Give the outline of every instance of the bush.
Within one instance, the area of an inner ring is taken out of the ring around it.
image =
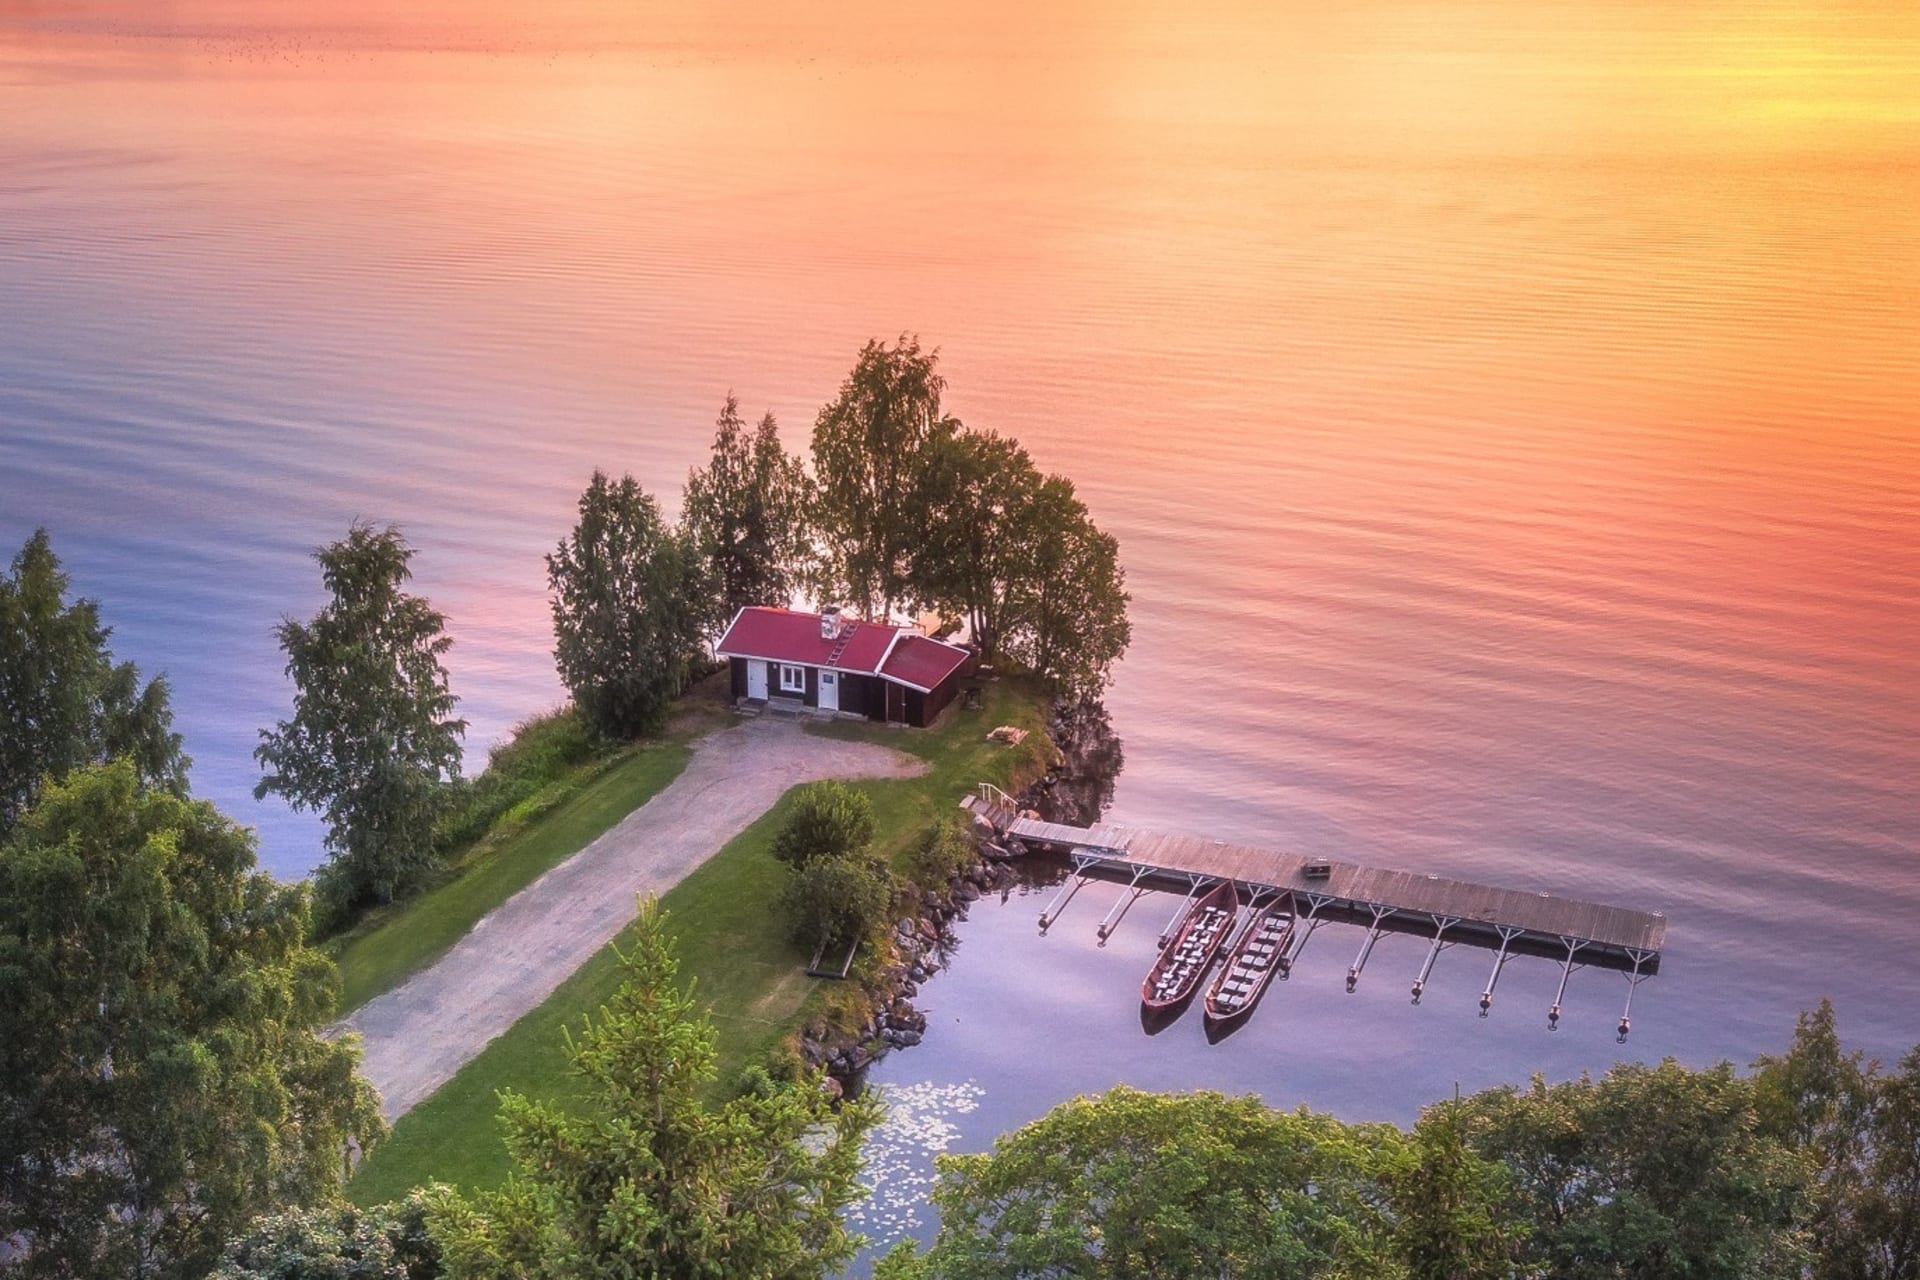
[[[830,943],[845,943],[870,933],[885,920],[891,903],[891,885],[884,864],[870,858],[848,857],[820,857],[795,868],[782,894],[781,906],[787,917],[791,939],[809,951]]]
[[[457,782],[447,813],[436,829],[436,843],[442,851],[454,851],[483,838],[504,816],[531,816],[558,798],[541,792],[567,779],[576,768],[612,751],[613,745],[598,737],[571,705],[520,723],[509,739],[492,748],[487,769],[474,778]]]
[[[938,888],[972,868],[979,857],[967,821],[956,814],[944,816],[930,825],[908,856],[907,873],[924,888]]]
[[[875,837],[876,821],[871,800],[863,793],[841,783],[829,781],[809,784],[798,790],[786,822],[772,843],[772,855],[796,869],[821,859],[839,859],[863,851]]]
[[[436,1280],[442,1273],[440,1250],[426,1229],[423,1197],[417,1189],[407,1201],[363,1210],[351,1207],[297,1210],[257,1219],[249,1231],[230,1243],[222,1264],[212,1274],[212,1280]]]

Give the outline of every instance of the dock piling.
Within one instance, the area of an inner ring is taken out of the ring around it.
[[[1556,1030],[1562,1011],[1565,991],[1572,972],[1576,966],[1575,959],[1578,953],[1588,945],[1586,941],[1562,935],[1558,940],[1568,949],[1554,1000],[1549,1012],[1549,1030]]]
[[[1196,896],[1204,885],[1211,884],[1210,880],[1200,877],[1190,877],[1191,886],[1189,892],[1176,908],[1158,937],[1158,945],[1162,950],[1167,946],[1180,922],[1184,917]]]
[[[1044,934],[1079,890],[1091,877],[1083,872],[1075,875],[1063,886],[1060,892],[1039,917],[1039,930]]]
[[[1152,870],[1147,867],[1136,868],[1129,884],[1129,891],[1120,898],[1109,911],[1098,927],[1097,934],[1100,946],[1104,944],[1132,904],[1148,891],[1139,887],[1141,882]]]
[[[1319,912],[1335,900],[1326,895],[1309,893],[1303,894],[1296,891],[1292,894],[1295,910],[1295,939],[1287,952],[1280,960],[1281,976],[1283,980],[1290,977],[1291,970],[1313,935],[1324,921]],[[1298,905],[1303,896],[1309,905],[1304,914],[1300,912]],[[1305,926],[1304,934],[1298,930],[1303,922]]]
[[[1428,915],[1435,926],[1436,932],[1412,988],[1412,1004],[1418,1005],[1438,954],[1451,944],[1444,941],[1447,930],[1460,922],[1458,917]]]
[[[1617,1041],[1624,1044],[1631,1030],[1631,1009],[1633,996],[1639,984],[1652,974],[1642,974],[1642,967],[1645,962],[1653,957],[1653,953],[1636,949],[1627,952],[1632,965],[1631,971],[1625,975],[1628,983],[1628,991],[1624,1008],[1618,1027]]]
[[[1357,983],[1375,945],[1383,931],[1385,920],[1395,914],[1394,908],[1368,904],[1366,908],[1372,920],[1357,954],[1349,969],[1346,982],[1346,990],[1350,994],[1356,990]]]
[[[1506,963],[1511,958],[1510,947],[1514,939],[1524,933],[1524,929],[1505,925],[1497,927],[1501,942],[1486,986],[1479,1000],[1480,1015],[1483,1019],[1488,1016],[1497,983]]]

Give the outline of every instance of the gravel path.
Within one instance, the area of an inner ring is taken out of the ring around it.
[[[795,722],[761,717],[701,739],[688,766],[671,784],[582,851],[552,869],[487,915],[439,960],[336,1025],[335,1032],[359,1032],[364,1042],[363,1074],[380,1090],[390,1122],[430,1095],[490,1042],[539,1005],[574,971],[621,931],[634,917],[637,894],[662,894],[768,810],[787,789],[799,783],[826,778],[903,777],[924,773],[924,762],[887,748],[808,735]]]

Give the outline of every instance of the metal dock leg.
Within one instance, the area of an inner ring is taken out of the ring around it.
[[[1479,1000],[1480,1015],[1483,1019],[1488,1016],[1493,998],[1495,988],[1506,963],[1511,958],[1509,948],[1513,939],[1526,931],[1522,928],[1509,926],[1495,926],[1501,938],[1501,944],[1494,962],[1486,987]]]
[[[1562,1011],[1565,991],[1572,971],[1576,968],[1575,958],[1580,950],[1584,949],[1588,944],[1585,940],[1571,938],[1563,935],[1558,940],[1568,949],[1563,965],[1563,969],[1554,1000],[1549,1012],[1549,1030],[1556,1030]]]
[[[1076,873],[1039,917],[1039,928],[1043,934],[1056,920],[1074,895],[1091,878],[1083,873]]]
[[[1177,907],[1158,937],[1158,945],[1162,950],[1167,946],[1180,922],[1184,917],[1195,897],[1200,891],[1203,885],[1212,883],[1206,878],[1192,877],[1192,886],[1189,892]]]
[[[1459,922],[1459,918],[1429,915],[1429,919],[1435,924],[1436,933],[1412,987],[1412,1003],[1418,1005],[1438,954],[1449,944],[1444,941],[1446,931]]]
[[[1631,1029],[1631,1008],[1633,995],[1638,985],[1652,975],[1641,973],[1641,966],[1656,953],[1647,951],[1630,949],[1626,952],[1632,963],[1632,970],[1627,976],[1629,988],[1618,1029],[1618,1043],[1625,1043]]]
[[[1308,903],[1308,910],[1302,916],[1298,911],[1298,903],[1301,895],[1295,894],[1296,925],[1303,920],[1306,926],[1304,934],[1298,934],[1287,952],[1280,960],[1281,976],[1283,980],[1289,977],[1293,966],[1320,925],[1326,923],[1318,917],[1320,910],[1336,900],[1330,896],[1314,894],[1305,895]]]
[[[1147,891],[1138,887],[1141,880],[1150,873],[1152,867],[1138,867],[1134,871],[1129,887],[1130,891],[1116,902],[1098,927],[1097,936],[1102,946],[1105,942],[1131,905]]]
[[[1367,909],[1372,917],[1372,923],[1348,972],[1345,988],[1349,994],[1354,992],[1361,974],[1375,944],[1381,935],[1384,921],[1395,913],[1393,909],[1370,904]]]

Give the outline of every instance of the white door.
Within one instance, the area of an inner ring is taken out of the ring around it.
[[[837,672],[823,669],[819,672],[818,683],[818,709],[829,711],[837,711],[839,707]]]
[[[765,661],[749,660],[747,664],[747,696],[752,699],[765,701],[768,697],[768,665]]]

